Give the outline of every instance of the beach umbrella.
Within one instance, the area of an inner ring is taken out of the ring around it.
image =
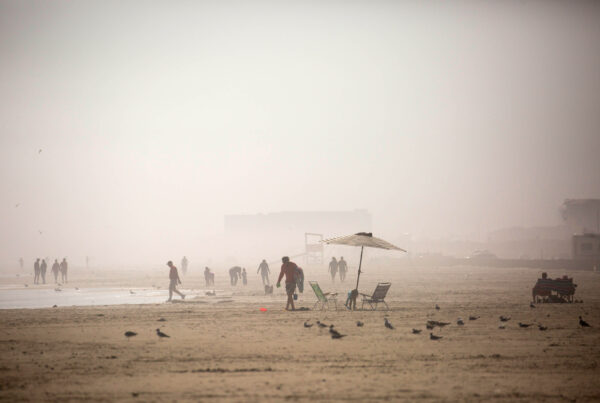
[[[357,291],[361,272],[362,259],[364,247],[368,247],[389,250],[398,250],[403,252],[407,251],[379,238],[373,237],[372,233],[359,232],[355,234],[323,240],[322,242],[326,244],[356,246],[360,246],[361,250],[357,281],[356,288]]]

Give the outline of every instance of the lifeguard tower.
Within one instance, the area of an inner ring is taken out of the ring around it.
[[[305,233],[305,258],[307,264],[322,264],[324,260],[324,249],[322,241],[323,239],[323,234],[311,233]]]

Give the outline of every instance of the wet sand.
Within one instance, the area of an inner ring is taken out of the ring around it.
[[[425,401],[596,401],[600,400],[600,274],[588,272],[570,272],[579,286],[576,295],[583,304],[548,304],[530,308],[531,288],[539,274],[537,270],[473,268],[390,269],[370,267],[361,278],[361,291],[372,290],[378,281],[389,280],[393,283],[388,299],[391,311],[284,311],[285,298],[280,288],[273,297],[264,297],[256,276],[251,276],[249,287],[231,290],[223,274],[217,278],[217,298],[204,295],[201,274],[184,277],[184,288],[190,295],[184,302],[137,305],[0,310],[0,399],[4,401],[278,401],[388,400]],[[307,279],[316,278],[325,290],[349,290],[354,273],[349,276],[347,285],[332,284],[322,272],[306,268]],[[131,273],[120,272],[122,277],[108,276],[112,281],[103,281],[99,274],[90,285],[131,287]],[[326,330],[303,327],[305,321],[331,323],[347,337],[333,341]],[[449,326],[433,331],[444,338],[431,342],[424,324],[429,319],[452,322]],[[309,288],[299,299],[299,305],[311,308],[316,299]],[[67,287],[83,287],[88,274],[78,273]],[[142,279],[148,288],[162,279],[158,272]],[[578,315],[582,315],[595,327],[583,329],[578,326]],[[498,329],[500,314],[512,317],[504,330]],[[172,337],[160,341],[155,333],[156,327]],[[397,329],[389,330],[382,324],[386,316]],[[129,329],[139,334],[128,340],[123,333]],[[424,329],[421,335],[411,335],[411,328]],[[456,326],[458,316],[465,320],[465,327]],[[519,328],[518,322],[534,323],[528,328]],[[479,320],[468,321],[468,315],[480,316]],[[355,326],[357,320],[365,322],[364,328]],[[540,332],[538,322],[549,328]]]

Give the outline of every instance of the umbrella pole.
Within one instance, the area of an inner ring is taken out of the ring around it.
[[[358,286],[361,272],[362,258],[363,254],[364,246],[361,246],[361,252],[359,264],[358,274],[357,279],[356,290],[358,290]]]

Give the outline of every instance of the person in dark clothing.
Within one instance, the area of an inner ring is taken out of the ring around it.
[[[45,260],[44,258],[40,266],[40,272],[43,284],[46,284],[45,277],[47,269],[47,264]]]
[[[331,274],[332,282],[336,281],[335,280],[335,277],[338,270],[338,265],[337,261],[335,257],[332,257],[332,259],[329,264],[329,273]]]
[[[214,275],[208,267],[205,267],[204,274],[206,287],[211,286],[209,285],[214,285]]]
[[[56,258],[51,269],[53,275],[56,283],[58,282],[58,275],[60,270],[60,266],[57,260]]]
[[[169,276],[170,281],[169,290],[169,299],[166,301],[169,302],[172,300],[172,296],[174,292],[180,295],[183,300],[186,296],[176,289],[178,284],[182,284],[178,274],[177,268],[173,265],[172,261],[168,261],[167,265],[170,269]]]
[[[64,283],[67,283],[68,265],[68,264],[65,257],[60,264],[61,281]]]
[[[39,283],[40,273],[40,260],[41,259],[37,258],[34,264],[34,284],[38,284]]]
[[[258,268],[257,273],[260,271],[263,284],[264,285],[269,285],[269,278],[270,270],[266,260],[263,259],[261,263]]]
[[[285,256],[282,258],[282,262],[281,271],[276,285],[279,289],[281,280],[285,275],[285,280],[287,299],[286,310],[295,310],[294,302],[293,297],[296,287],[296,278],[298,271],[297,265],[289,260],[289,257]]]
[[[343,255],[338,262],[338,266],[340,281],[343,282],[344,282],[346,276],[347,268],[347,264],[343,257]]]
[[[242,268],[238,266],[235,266],[229,269],[230,281],[231,285],[233,286],[237,285],[238,278],[242,278],[241,277]]]

